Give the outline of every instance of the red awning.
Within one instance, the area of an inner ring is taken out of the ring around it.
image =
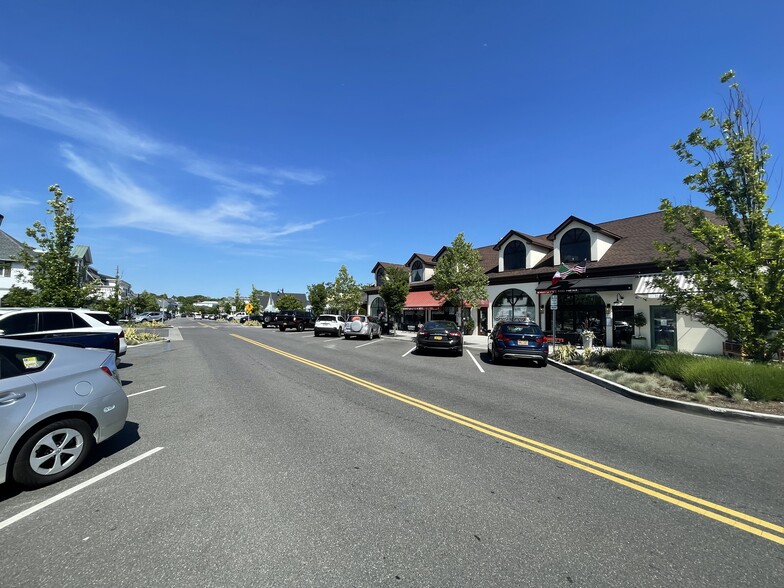
[[[410,292],[407,297],[404,308],[409,309],[417,309],[440,308],[444,302],[434,299],[430,291],[423,291],[421,292]]]

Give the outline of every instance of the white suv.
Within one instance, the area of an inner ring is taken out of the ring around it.
[[[117,360],[119,365],[119,356],[126,354],[127,344],[122,327],[116,323],[108,312],[73,308],[0,308],[0,336],[26,335],[39,333],[43,334],[69,332],[89,332],[93,331],[114,332],[119,335],[119,352]]]

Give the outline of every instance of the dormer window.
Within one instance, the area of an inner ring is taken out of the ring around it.
[[[411,282],[419,282],[423,281],[424,277],[424,264],[419,259],[412,264],[411,269]]]
[[[526,252],[524,244],[518,240],[514,240],[507,245],[504,251],[504,271],[508,270],[521,269],[525,269],[525,258]]]
[[[382,286],[384,282],[386,274],[385,270],[383,268],[379,268],[376,274],[376,286]]]
[[[560,256],[562,262],[577,262],[590,259],[591,242],[589,234],[584,230],[577,227],[566,232],[560,240]]]

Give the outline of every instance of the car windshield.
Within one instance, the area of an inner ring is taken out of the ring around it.
[[[428,321],[423,327],[424,330],[447,330],[454,331],[458,330],[456,323],[449,321]]]
[[[533,324],[507,324],[502,326],[501,331],[506,334],[535,335],[541,334],[539,327]]]

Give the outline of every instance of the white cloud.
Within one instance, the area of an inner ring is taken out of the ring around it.
[[[168,203],[163,195],[150,192],[136,183],[115,165],[100,167],[77,155],[71,147],[65,146],[62,151],[69,168],[91,186],[112,198],[120,207],[119,213],[107,222],[115,226],[126,226],[170,235],[194,237],[204,241],[248,244],[268,242],[282,237],[311,229],[325,221],[321,220],[299,223],[291,223],[267,228],[258,221],[265,219],[269,221],[273,216],[268,212],[257,213],[252,202],[238,200],[218,201],[213,206],[194,210],[184,205]]]
[[[275,168],[232,161],[219,161],[204,157],[183,146],[160,140],[148,134],[134,130],[112,114],[88,104],[57,96],[47,95],[13,78],[10,69],[0,61],[0,115],[39,128],[67,137],[71,143],[60,148],[67,166],[92,186],[120,205],[121,213],[116,216],[114,223],[174,235],[187,235],[210,241],[236,243],[262,242],[309,230],[325,221],[321,220],[272,226],[275,215],[255,199],[271,200],[285,184],[316,185],[324,180],[323,174],[310,170]],[[172,169],[206,181],[199,189],[198,207],[194,207],[194,197],[178,203],[169,203],[158,193],[181,194],[183,189],[170,183]],[[132,179],[130,170],[141,162],[147,167],[132,177],[142,173],[163,188],[150,192]],[[11,196],[0,196],[0,204],[9,209],[20,201]],[[124,158],[128,165],[116,164]],[[91,156],[78,155],[89,151]],[[97,163],[112,160],[116,163]]]

